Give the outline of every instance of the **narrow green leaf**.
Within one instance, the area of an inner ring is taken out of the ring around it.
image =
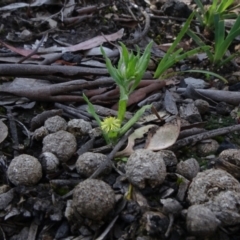
[[[224,65],[233,59],[237,56],[237,54],[233,54],[231,55],[225,59],[219,62],[220,63],[216,66],[219,67],[224,66]]]
[[[225,35],[225,30],[224,21],[222,20],[220,20],[219,14],[216,14],[214,17],[215,34],[215,52],[224,41]]]
[[[232,36],[230,35],[234,33],[233,32],[237,31],[240,27],[240,15],[236,20],[233,26],[228,34],[228,36]]]
[[[234,39],[239,35],[240,35],[240,28],[239,26],[240,22],[240,18],[239,16],[234,25],[227,36],[221,43],[217,43],[215,47],[214,63],[215,64],[222,64],[220,63],[226,52]],[[223,26],[224,29],[225,31],[225,27]],[[217,35],[217,32],[216,33]]]
[[[121,75],[118,73],[116,68],[114,67],[113,66],[110,60],[106,55],[105,51],[103,50],[102,45],[100,48],[103,56],[104,56],[106,64],[107,69],[110,75],[118,85],[121,84]]]
[[[234,3],[234,0],[223,0],[225,1],[220,1],[219,6],[218,4],[217,11],[218,13],[222,13]]]
[[[194,40],[196,44],[199,44],[197,45],[204,47],[202,46],[206,46],[204,42],[192,31],[189,29],[187,32],[188,35]],[[213,55],[210,50],[212,48],[206,48],[205,51],[211,63],[212,61],[213,63],[213,57],[214,59]]]
[[[228,81],[223,77],[218,74],[215,73],[210,71],[203,70],[199,70],[195,69],[197,70],[188,70],[183,72],[187,72],[200,73],[211,75],[218,78],[224,82],[224,83],[228,83]]]
[[[122,55],[124,63],[126,64],[129,60],[129,54],[128,50],[125,45],[121,42],[120,41],[121,48],[122,48],[120,52],[121,56]]]
[[[205,51],[210,49],[210,47],[208,46],[201,46],[203,47],[199,47],[188,51],[176,57],[176,59],[178,62],[184,59],[186,59],[186,58],[198,53],[202,51]]]
[[[204,47],[199,47],[192,50],[190,50],[182,54],[177,54],[173,56],[170,58],[169,58],[168,62],[167,62],[162,66],[161,70],[161,74],[160,76],[164,75],[164,74],[166,71],[167,70],[175,64],[180,61],[200,52],[200,51],[204,51],[210,48],[207,46],[202,46]]]
[[[87,102],[88,106],[88,110],[87,108],[88,111],[94,118],[97,122],[100,128],[101,126],[101,121],[99,117],[96,112],[94,107],[85,94],[83,94],[83,99]],[[107,143],[110,143],[110,140],[108,136],[103,131],[102,133],[104,138]]]
[[[171,47],[169,48],[166,55],[164,56],[169,55],[174,51],[174,50],[177,46],[181,40],[182,38],[185,34],[189,27],[192,20],[194,16],[195,12],[192,12],[191,14],[185,23],[180,32],[177,36]]]
[[[134,116],[120,129],[119,134],[121,136],[125,134],[139,119],[145,111],[146,110],[151,108],[151,105],[146,105],[144,106],[136,112]]]
[[[200,13],[196,12],[195,13],[196,17],[198,21],[199,21],[201,26],[205,25],[204,24],[204,21],[202,15]]]
[[[99,117],[96,112],[94,107],[85,94],[83,94],[83,99],[87,102],[88,106],[88,112],[94,117],[97,122],[100,127],[101,125],[101,121]]]
[[[125,117],[125,115],[127,107],[127,100],[129,99],[120,99],[118,103],[118,117],[117,117],[120,121],[120,123],[122,123]]]
[[[205,10],[201,0],[194,0],[201,12],[203,15],[205,12]]]
[[[193,12],[189,17],[185,23],[177,37],[170,48],[169,48],[167,52],[162,59],[159,64],[155,72],[154,77],[155,78],[159,78],[162,73],[163,69],[163,65],[162,67],[161,63],[163,60],[163,63],[167,62],[170,57],[170,56],[173,52],[177,46],[188,29],[193,18],[195,13]]]

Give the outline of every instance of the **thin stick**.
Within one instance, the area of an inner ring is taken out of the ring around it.
[[[240,123],[239,125],[235,125],[218,129],[213,130],[206,132],[198,134],[179,140],[171,147],[168,149],[175,150],[185,146],[190,145],[196,144],[198,142],[202,140],[208,139],[221,135],[236,131],[240,131]]]
[[[150,17],[148,13],[144,11],[141,12],[145,18],[145,25],[143,30],[138,37],[135,38],[130,40],[125,41],[126,44],[131,44],[131,45],[139,43],[147,34],[149,30],[150,26]]]
[[[106,167],[110,165],[111,160],[113,159],[115,155],[120,149],[125,142],[128,138],[129,135],[133,132],[133,128],[129,130],[115,146],[111,152],[107,157],[107,160],[102,163],[99,167],[89,178],[92,179],[96,178],[104,171]]]
[[[24,61],[28,59],[35,54],[36,54],[39,48],[42,44],[46,36],[46,35],[45,33],[42,37],[41,41],[39,43],[36,48],[37,49],[35,49],[29,54],[20,60],[19,60],[18,64],[19,62],[19,64],[24,62]]]

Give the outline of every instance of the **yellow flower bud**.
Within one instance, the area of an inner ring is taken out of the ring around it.
[[[107,119],[106,117],[102,123],[101,121],[101,127],[102,131],[104,131],[106,133],[112,132],[115,131],[115,132],[119,131],[121,126],[120,121],[120,120],[114,117],[107,117]]]

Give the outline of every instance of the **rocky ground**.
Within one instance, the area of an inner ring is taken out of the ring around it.
[[[158,63],[176,38],[184,23],[196,6],[194,2],[186,0],[178,2],[174,0],[158,1],[110,1],[44,0],[28,1],[5,0],[0,2],[0,108],[1,112],[0,131],[0,239],[21,240],[38,240],[63,239],[67,240],[118,239],[156,240],[163,239],[208,239],[235,240],[240,239],[240,193],[239,102],[239,61],[237,57],[231,62],[216,71],[226,82],[215,76],[185,72],[192,69],[214,70],[203,53],[182,60],[168,70],[168,77],[154,80],[153,75]],[[132,119],[134,114],[139,108],[148,104],[153,104],[132,128],[114,145],[106,144],[97,123],[87,109],[86,103],[83,99],[83,93],[90,99],[101,119],[116,115],[119,90],[108,72],[100,50],[101,44],[112,63],[117,64],[119,57],[119,41],[123,42],[129,50],[134,50],[137,44],[142,52],[152,39],[153,43],[150,64],[139,86],[129,97],[126,119]],[[185,36],[178,46],[187,51],[196,47],[189,37]],[[199,34],[207,38],[206,33],[195,18],[191,25],[191,29],[199,29]],[[237,53],[239,41],[237,37],[229,50]],[[214,42],[210,35],[207,41]],[[210,2],[202,1],[206,6]]]

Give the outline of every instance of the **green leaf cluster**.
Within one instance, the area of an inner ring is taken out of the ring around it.
[[[211,63],[218,68],[222,66],[233,59],[236,55],[237,54],[233,54],[227,57],[225,57],[228,49],[231,44],[235,38],[239,35],[240,35],[240,16],[237,18],[235,23],[226,37],[226,32],[224,22],[224,20],[221,20],[219,14],[214,15],[215,38],[215,43],[212,49],[206,49],[206,53]],[[189,29],[187,32],[190,37],[200,46],[206,46],[204,42],[192,31]]]
[[[195,0],[196,5],[197,3],[198,9],[200,11],[196,12],[196,14],[197,18],[201,24],[201,25],[206,27],[208,29],[213,29],[214,25],[214,17],[217,13],[219,15],[220,19],[225,20],[223,19],[229,18],[236,17],[236,14],[230,12],[235,8],[233,8],[234,0],[213,0],[211,5],[207,8],[204,8],[204,7],[201,0]]]
[[[101,51],[105,59],[107,68],[109,73],[114,80],[118,86],[120,91],[120,97],[118,105],[118,118],[122,124],[122,122],[124,119],[127,106],[128,97],[136,88],[140,82],[148,66],[151,54],[151,49],[153,42],[151,41],[147,46],[142,55],[140,54],[140,50],[138,47],[136,56],[131,50],[130,53],[123,43],[120,43],[121,47],[120,52],[120,58],[117,67],[114,67],[102,48],[101,47]]]
[[[176,49],[176,48],[187,31],[194,16],[194,11],[189,17],[182,28],[180,32],[173,43],[164,56],[160,62],[155,72],[154,77],[155,78],[163,77],[164,73],[171,67],[176,63],[199,52],[203,50],[204,51],[208,50],[210,48],[209,47],[204,45],[200,45],[200,47],[194,49],[183,53],[183,49],[181,48],[177,50]]]
[[[151,41],[147,46],[142,55],[139,48],[137,48],[137,52],[135,55],[131,50],[130,53],[123,43],[120,43],[121,47],[120,52],[120,58],[117,67],[114,67],[101,46],[101,51],[105,59],[107,68],[109,73],[116,83],[119,88],[120,94],[120,98],[118,104],[118,113],[117,118],[119,121],[121,126],[116,133],[103,131],[103,135],[107,143],[115,143],[117,139],[126,133],[138,120],[142,115],[146,109],[150,109],[151,105],[147,105],[138,110],[132,118],[124,124],[123,123],[125,116],[129,96],[136,88],[140,82],[148,66],[149,61],[151,53],[151,49],[153,42]],[[100,127],[103,124],[99,117],[96,113],[94,107],[85,95],[83,95],[84,100],[88,103],[88,110],[90,114],[94,117]]]

